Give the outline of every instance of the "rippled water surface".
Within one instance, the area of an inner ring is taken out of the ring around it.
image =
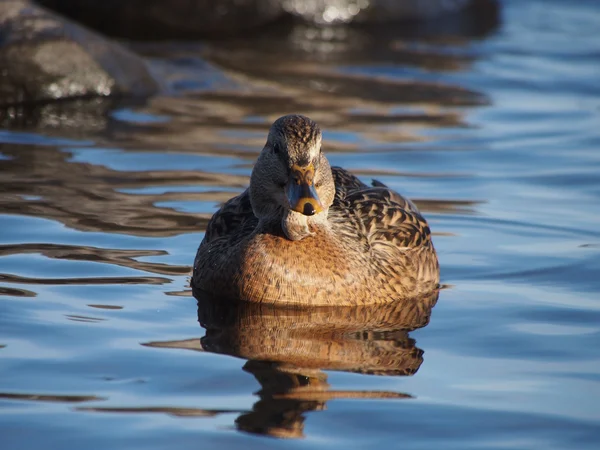
[[[136,44],[165,83],[166,94],[143,103],[95,101],[44,107],[0,130],[0,430],[4,449],[59,448],[375,448],[596,448],[600,439],[600,44],[600,3],[593,1],[512,1],[503,2],[501,17],[443,28],[316,29],[299,25],[258,37],[208,43]],[[221,202],[242,191],[271,121],[290,111],[308,114],[326,131],[324,148],[333,163],[351,169],[366,181],[374,177],[414,199],[429,220],[440,260],[444,288],[438,298],[423,299],[420,305],[299,312],[250,307],[222,308],[194,300],[188,288],[190,267],[208,219]]]

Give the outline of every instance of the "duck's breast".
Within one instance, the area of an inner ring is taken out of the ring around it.
[[[360,268],[363,264],[361,255],[346,247],[331,230],[317,230],[314,235],[298,241],[291,241],[284,237],[272,234],[256,234],[246,245],[241,254],[243,263],[241,267],[240,282],[244,298],[255,301],[278,301],[294,303],[316,303],[316,299],[325,299],[339,293],[357,289],[362,284],[363,278]],[[325,304],[335,301],[332,299],[319,301]]]

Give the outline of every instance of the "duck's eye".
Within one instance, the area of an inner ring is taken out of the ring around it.
[[[281,145],[278,143],[274,143],[272,146],[273,153],[278,154],[281,152]]]

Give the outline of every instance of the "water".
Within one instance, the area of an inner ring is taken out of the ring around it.
[[[458,32],[454,29],[320,31],[298,26],[285,38],[271,36],[203,44],[139,44],[170,93],[143,103],[96,101],[48,107],[21,118],[0,133],[1,218],[0,279],[0,429],[4,448],[283,448],[557,448],[596,448],[600,439],[600,124],[599,3],[592,1],[505,1],[501,17]],[[289,111],[308,114],[322,125],[331,162],[355,170],[365,180],[375,177],[416,200],[431,224],[445,285],[438,299],[427,299],[419,310],[404,307],[299,314],[256,309],[218,310],[195,302],[188,287],[190,266],[207,220],[219,203],[243,189],[270,122]]]

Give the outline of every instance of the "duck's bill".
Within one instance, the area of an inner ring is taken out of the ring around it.
[[[314,167],[310,165],[306,167],[301,167],[294,165],[292,168],[292,173],[286,189],[286,193],[291,209],[304,215],[309,216],[319,213],[323,211],[323,207],[314,186]]]

